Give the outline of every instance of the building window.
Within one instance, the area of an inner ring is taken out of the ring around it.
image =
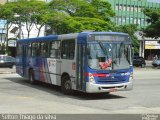
[[[126,23],[129,24],[129,17],[126,18]]]
[[[125,24],[126,22],[126,18],[124,16],[122,19],[122,23]]]
[[[123,9],[121,4],[120,6],[119,4],[119,10],[122,10]]]
[[[118,10],[118,6],[117,4],[115,8],[118,12],[119,8]]]
[[[134,18],[134,24],[137,24],[137,18]]]
[[[144,19],[142,17],[141,21],[141,25],[144,25]]]
[[[139,26],[141,23],[141,18],[139,18],[137,22]]]
[[[123,7],[123,11],[127,11],[127,6],[125,4]]]
[[[130,11],[130,6],[127,6],[127,11]]]
[[[134,23],[133,19],[134,20],[132,16],[130,19],[130,24],[133,24]]]
[[[117,21],[119,25],[120,24],[121,26],[122,22],[122,17],[117,17]]]
[[[138,11],[138,7],[136,6],[134,6],[133,9],[134,12],[137,12]]]
[[[134,11],[134,6],[130,6],[130,11],[134,12],[132,11]]]
[[[138,12],[142,12],[142,7],[139,6],[138,8]]]

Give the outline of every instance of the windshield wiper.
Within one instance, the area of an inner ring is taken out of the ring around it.
[[[121,41],[119,51],[119,57],[118,55],[119,59],[119,63],[120,65],[121,57],[121,48],[123,44]]]
[[[107,57],[107,61],[109,59],[107,50],[105,48],[103,44],[101,43],[103,42],[98,41],[100,42],[98,42],[104,53]]]

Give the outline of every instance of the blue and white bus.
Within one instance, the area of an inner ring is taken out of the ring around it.
[[[117,91],[122,91],[131,90],[133,85],[132,83],[133,77],[132,54],[132,42],[128,34],[124,33],[112,32],[83,32],[79,33],[68,34],[58,35],[51,35],[43,37],[25,39],[17,40],[16,72],[23,77],[29,78],[31,83],[35,83],[35,81],[40,81],[51,84],[61,86],[63,92],[67,94],[72,92],[72,90],[76,90],[89,93],[98,93],[105,92],[107,93]]]

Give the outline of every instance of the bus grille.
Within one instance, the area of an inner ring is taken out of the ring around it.
[[[107,84],[105,83],[113,84],[126,82],[126,79],[101,79],[97,81],[99,84]]]

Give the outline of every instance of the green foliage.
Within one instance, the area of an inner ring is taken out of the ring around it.
[[[91,3],[96,10],[98,12],[96,13],[100,15],[98,16],[105,20],[109,21],[110,19],[110,17],[114,17],[115,15],[115,13],[113,11],[110,3],[105,1],[97,0],[92,0],[92,2]]]
[[[107,2],[99,0],[93,0],[90,2],[85,1],[87,0],[54,0],[52,1],[48,4],[44,2],[35,0],[19,0],[15,2],[9,2],[4,5],[0,6],[0,18],[3,19],[7,20],[8,24],[10,23],[13,24],[17,24],[21,29],[21,26],[26,26],[26,30],[28,31],[28,38],[33,26],[34,25],[35,25],[39,31],[44,25],[48,24],[55,33],[58,34],[74,32],[80,32],[84,30],[106,31],[112,29],[113,24],[110,20],[110,17],[114,17],[114,13],[111,8],[111,5]],[[23,33],[22,29],[21,30]]]
[[[58,17],[53,18],[51,24],[50,22],[51,28],[53,28],[56,33],[59,34],[69,33],[80,32],[86,30],[103,31],[107,31],[111,29],[112,29],[112,27],[109,23],[104,21],[104,20],[97,19],[95,18],[79,17],[73,17],[67,16],[63,14],[59,14]]]
[[[150,9],[146,8],[148,9],[144,9],[144,11],[143,11],[146,16],[148,17],[147,22],[150,23],[147,27],[143,30],[145,34],[143,34],[147,37],[157,38],[160,37],[160,9]]]
[[[101,31],[107,31],[111,29],[112,29],[112,27],[111,23],[105,21],[97,18],[93,18],[83,17],[75,17],[75,20],[80,22],[84,27],[83,26],[84,30],[88,30],[86,29],[90,30]]]
[[[48,4],[42,1],[33,0],[27,1],[29,0],[19,0],[15,2],[8,2],[0,7],[0,18],[3,19],[7,20],[8,24],[10,24],[9,23],[18,25],[21,30],[21,32],[23,32],[21,28],[21,26],[26,26],[26,29],[28,33],[28,38],[33,27],[33,25],[36,25],[39,32],[44,25],[48,23],[49,19],[52,19],[50,18],[54,17],[54,13],[48,6]],[[38,23],[39,27],[37,25]]]
[[[114,31],[128,33],[129,34],[132,41],[133,42],[134,50],[135,53],[139,53],[139,43],[137,39],[134,35],[135,31],[137,31],[137,26],[135,24],[131,24],[129,25],[123,25],[117,26],[113,29]]]
[[[0,5],[0,18],[6,20],[8,24],[16,24],[19,26],[19,30],[23,24],[24,25],[25,25],[28,32],[28,38],[34,24],[36,26],[39,32],[40,32],[41,28],[45,25],[49,26],[51,32],[55,32],[57,34],[80,32],[84,30],[105,31],[111,31],[109,30],[120,32],[124,32],[128,33],[133,41],[134,47],[135,47],[135,51],[138,52],[138,44],[137,40],[133,34],[137,29],[135,25],[116,26],[111,22],[110,18],[114,16],[115,14],[113,11],[110,3],[106,1],[102,0],[91,0],[93,1],[89,2],[86,0],[52,0],[49,4],[42,1],[33,0],[27,1],[29,0],[19,0],[15,2],[8,2],[4,5]],[[158,18],[154,17],[155,18],[153,21],[159,20],[159,16]],[[157,25],[159,25],[158,22]]]
[[[69,33],[78,32],[79,29],[83,29],[81,27],[83,26],[78,22],[76,21],[71,17],[67,15],[62,12],[57,12],[56,14],[55,12],[55,17],[54,17],[51,19],[50,20],[49,24],[52,30],[54,31],[51,31],[57,33],[55,34],[60,34]]]
[[[57,11],[57,15],[62,19],[57,20],[57,16],[53,19],[52,20],[50,23],[51,28],[56,32],[54,33],[63,33],[76,32],[80,32],[84,30],[105,31],[109,31],[108,30],[112,29],[113,24],[110,20],[110,17],[114,16],[114,12],[112,11],[111,6],[108,2],[106,2],[99,0],[93,0],[92,2],[88,2],[85,0],[54,0],[48,5],[55,11]],[[59,14],[61,15],[58,15]]]

